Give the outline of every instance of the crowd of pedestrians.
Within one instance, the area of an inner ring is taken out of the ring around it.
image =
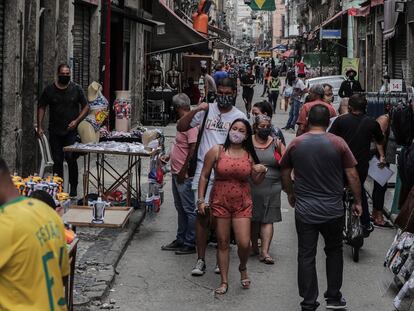
[[[214,271],[222,277],[214,294],[221,295],[228,291],[229,245],[233,238],[237,245],[241,288],[248,289],[252,283],[247,272],[247,262],[250,254],[268,266],[276,263],[271,254],[271,243],[274,236],[274,224],[282,221],[281,204],[282,189],[287,194],[289,203],[295,210],[296,229],[298,237],[298,284],[302,310],[316,310],[319,305],[315,257],[319,232],[325,240],[326,265],[328,290],[323,294],[329,309],[346,308],[346,302],[341,293],[343,266],[342,250],[344,219],[343,195],[346,187],[352,191],[354,199],[353,213],[360,218],[365,238],[373,231],[372,224],[385,227],[390,225],[384,218],[383,211],[385,187],[375,183],[373,195],[374,209],[370,216],[364,183],[367,177],[371,141],[375,141],[376,153],[381,167],[389,164],[385,159],[384,138],[390,136],[390,128],[388,115],[381,116],[377,121],[366,116],[367,100],[361,95],[352,95],[344,88],[350,97],[342,98],[338,111],[333,106],[333,87],[328,84],[314,84],[308,89],[302,79],[304,67],[302,62],[297,63],[299,74],[287,69],[283,90],[279,68],[261,64],[246,64],[242,75],[232,79],[222,65],[217,67],[214,76],[217,91],[213,101],[205,100],[190,111],[188,98],[177,95],[174,102],[180,116],[177,126],[178,131],[170,157],[172,162],[180,159],[178,166],[172,164],[174,198],[178,214],[178,228],[176,240],[161,249],[174,250],[176,254],[197,253],[197,260],[192,272],[192,276],[202,276],[206,271],[206,246],[209,241],[217,241],[217,253]],[[277,104],[285,99],[290,106],[289,119],[283,130],[297,129],[296,137],[287,147],[282,130],[272,125],[272,117],[278,109]],[[246,110],[244,114],[233,105],[238,82],[243,89],[242,96]],[[262,82],[269,99],[253,103],[254,87]],[[350,71],[346,82],[352,91],[358,88]]]

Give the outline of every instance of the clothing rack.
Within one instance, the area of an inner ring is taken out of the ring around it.
[[[396,106],[402,104],[406,104],[410,102],[410,101],[414,99],[414,93],[408,92],[358,92],[358,94],[365,95],[368,103],[367,108],[367,115],[372,116],[370,117],[376,118],[383,114],[385,109],[385,105],[389,105]]]

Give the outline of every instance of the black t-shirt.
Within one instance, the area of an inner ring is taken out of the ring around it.
[[[246,74],[242,76],[241,81],[242,84],[254,84],[255,82],[255,77],[254,75],[250,75]],[[243,92],[245,93],[252,92],[255,90],[249,86],[243,86]]]
[[[88,103],[87,99],[81,86],[71,81],[67,88],[63,90],[57,88],[55,84],[51,84],[45,88],[39,100],[39,106],[44,107],[49,106],[49,131],[54,133],[57,135],[64,135],[68,133],[68,125],[79,116],[80,110],[84,108]]]
[[[379,143],[383,142],[384,136],[378,122],[364,115],[357,115],[350,113],[337,117],[332,125],[330,132],[343,138],[347,143],[358,163],[357,168],[359,175],[365,178],[368,171],[370,156],[370,147],[372,140]]]

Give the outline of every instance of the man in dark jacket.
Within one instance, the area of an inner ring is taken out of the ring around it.
[[[352,96],[355,92],[361,92],[363,91],[360,83],[358,80],[355,80],[357,73],[354,69],[348,69],[346,72],[347,80],[343,81],[340,87],[338,94],[341,98],[348,97],[348,98]]]

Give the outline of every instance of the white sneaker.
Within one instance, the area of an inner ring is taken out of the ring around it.
[[[218,265],[216,264],[214,271],[215,274],[220,274],[220,269]]]
[[[196,264],[194,268],[191,273],[194,276],[200,276],[204,275],[206,268],[205,261],[202,259],[198,259]]]

